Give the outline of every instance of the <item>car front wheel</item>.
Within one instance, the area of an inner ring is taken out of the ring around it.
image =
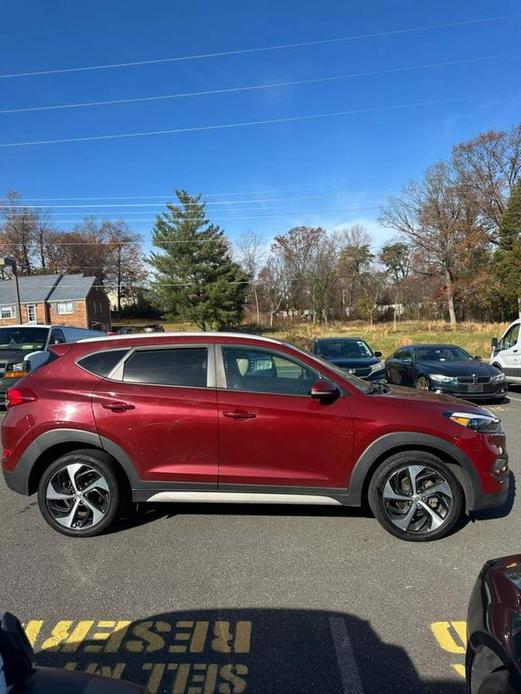
[[[369,502],[372,512],[380,523],[386,530],[400,539],[419,542],[438,539],[450,533],[461,516],[463,508],[463,495],[460,485],[447,465],[432,454],[422,451],[407,451],[390,456],[376,471],[371,480],[369,487]]]
[[[89,449],[84,449],[65,454],[50,465],[41,478],[38,489],[38,498],[40,510],[47,523],[60,533],[71,536],[95,536],[105,531],[116,517],[120,503],[120,494],[117,480],[109,460],[102,452]]]
[[[421,391],[426,391],[430,390],[430,383],[428,378],[424,376],[419,376],[416,381],[416,388]]]

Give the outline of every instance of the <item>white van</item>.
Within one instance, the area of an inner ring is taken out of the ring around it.
[[[503,371],[508,382],[514,384],[521,384],[521,319],[517,319],[510,325],[500,339],[493,338],[491,343],[492,351],[490,359],[490,364]]]

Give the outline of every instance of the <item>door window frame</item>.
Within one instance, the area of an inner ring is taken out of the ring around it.
[[[286,359],[309,371],[317,373],[317,379],[327,380],[333,383],[338,387],[337,383],[323,374],[317,369],[310,366],[293,356],[269,347],[234,343],[220,343],[215,345],[215,354],[216,376],[217,389],[232,393],[248,393],[258,395],[263,395],[285,397],[310,398],[310,394],[284,393],[269,391],[264,391],[240,389],[232,389],[228,387],[224,363],[223,348],[242,349],[246,351],[249,349],[267,352],[277,357]],[[342,396],[344,394],[343,389],[339,387]]]
[[[120,361],[104,379],[105,380],[115,381],[130,386],[173,388],[207,390],[216,388],[215,347],[212,343],[182,343],[180,344],[170,344],[138,345],[128,346],[128,351]],[[137,383],[124,380],[124,370],[126,362],[137,352],[165,350],[171,350],[174,349],[206,349],[208,357],[207,360],[207,386],[191,386],[171,384]],[[112,350],[125,348],[124,346],[111,348]],[[110,351],[108,350],[97,350],[100,351]]]

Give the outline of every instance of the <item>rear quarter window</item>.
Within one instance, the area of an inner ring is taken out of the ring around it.
[[[103,377],[107,377],[109,374],[125,355],[129,351],[126,349],[122,349],[118,350],[115,350],[99,352],[94,353],[80,359],[77,362],[82,368],[96,375]]]

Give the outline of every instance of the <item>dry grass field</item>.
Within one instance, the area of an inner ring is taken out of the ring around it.
[[[380,323],[372,324],[357,321],[342,323],[333,323],[326,326],[309,323],[294,324],[271,329],[265,328],[259,329],[247,325],[242,328],[244,332],[257,333],[289,341],[303,348],[307,348],[314,337],[327,336],[355,336],[365,339],[374,350],[382,351],[385,357],[389,356],[397,347],[408,344],[422,342],[439,342],[457,344],[471,353],[487,359],[490,354],[490,341],[493,336],[499,337],[507,327],[508,323],[485,323],[469,322],[461,323],[453,330],[448,323],[440,321],[415,321],[399,322],[395,331],[392,323]],[[188,323],[179,323],[161,322],[166,330],[184,331],[197,330],[195,325]],[[125,324],[142,324],[147,321],[125,321]],[[117,321],[118,326],[124,323]]]

